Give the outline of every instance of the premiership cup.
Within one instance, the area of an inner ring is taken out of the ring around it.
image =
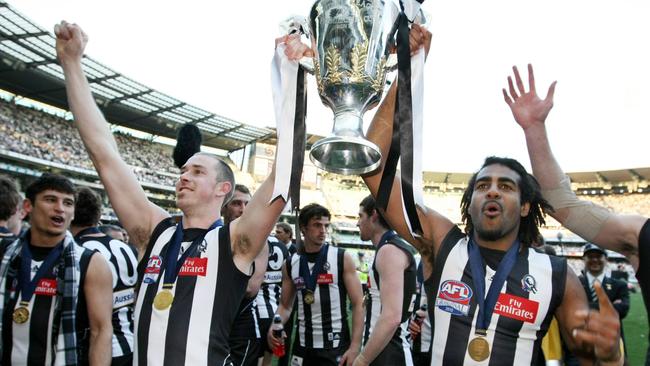
[[[333,132],[330,136],[315,143],[311,148],[310,157],[315,166],[330,172],[346,175],[357,175],[370,172],[379,167],[381,160],[381,152],[375,144],[365,139],[362,130],[364,113],[378,104],[382,95],[389,63],[391,35],[396,17],[399,12],[398,6],[390,0],[317,0],[311,10],[309,20],[310,36],[313,50],[315,54],[313,61],[313,71],[317,81],[318,92],[323,103],[333,110],[334,116]]]

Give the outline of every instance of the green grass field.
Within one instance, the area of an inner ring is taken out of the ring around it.
[[[648,345],[648,320],[642,297],[639,293],[634,293],[630,295],[630,310],[627,316],[623,321],[626,343],[628,351],[629,365],[643,365],[645,361],[645,356]]]

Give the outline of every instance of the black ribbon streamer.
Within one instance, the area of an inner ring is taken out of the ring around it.
[[[296,98],[293,141],[293,148],[292,165],[289,189],[289,197],[291,201],[292,209],[295,213],[296,227],[296,242],[299,247],[301,240],[298,221],[300,206],[300,190],[302,175],[302,171],[304,163],[304,158],[306,139],[306,124],[305,124],[307,108],[307,98],[305,74],[303,68],[299,66],[297,77]]]
[[[305,124],[307,106],[306,101],[307,95],[305,81],[305,74],[303,68],[299,66],[297,77],[296,100],[293,139],[293,150],[292,165],[289,189],[289,195],[292,205],[292,209],[297,212],[300,207],[300,190],[302,170],[304,164],[305,142],[306,129]]]
[[[377,198],[378,207],[386,210],[395,176],[397,163],[401,156],[401,186],[404,205],[411,229],[415,233],[422,235],[422,227],[418,217],[413,195],[412,179],[413,173],[413,149],[412,116],[411,73],[409,35],[409,19],[403,11],[398,15],[397,23],[398,88],[393,121],[393,132],[389,151],[379,187]]]

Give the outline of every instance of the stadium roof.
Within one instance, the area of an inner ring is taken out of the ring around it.
[[[82,64],[97,103],[109,122],[156,135],[175,139],[178,128],[187,123],[195,124],[202,130],[204,145],[228,151],[236,150],[256,141],[272,143],[276,139],[275,129],[254,127],[196,107],[150,88],[114,71],[89,57],[84,57]],[[39,101],[68,111],[62,69],[56,60],[55,41],[54,35],[35,24],[4,1],[0,0],[0,88],[15,94]],[[308,143],[317,140],[317,136],[308,136]]]
[[[584,184],[598,184],[615,186],[617,185],[632,182],[650,182],[650,168],[636,168],[632,169],[628,169],[601,171],[567,173],[573,183]],[[458,173],[436,172],[424,172],[424,181],[435,184],[447,183],[446,184],[466,185],[471,177],[472,173]]]

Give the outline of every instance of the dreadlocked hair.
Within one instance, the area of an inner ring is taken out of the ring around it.
[[[502,165],[516,172],[520,178],[518,184],[520,192],[520,196],[521,204],[530,203],[530,209],[528,215],[521,218],[518,235],[518,238],[522,244],[529,246],[536,241],[541,234],[539,230],[540,226],[545,225],[545,215],[550,212],[553,212],[553,208],[548,201],[543,198],[538,181],[530,174],[526,172],[525,168],[515,159],[491,156],[486,159],[480,169],[472,175],[464,192],[462,197],[460,206],[462,215],[462,220],[465,225],[465,234],[470,235],[474,229],[469,210],[470,205],[478,172],[485,167],[492,165]]]

